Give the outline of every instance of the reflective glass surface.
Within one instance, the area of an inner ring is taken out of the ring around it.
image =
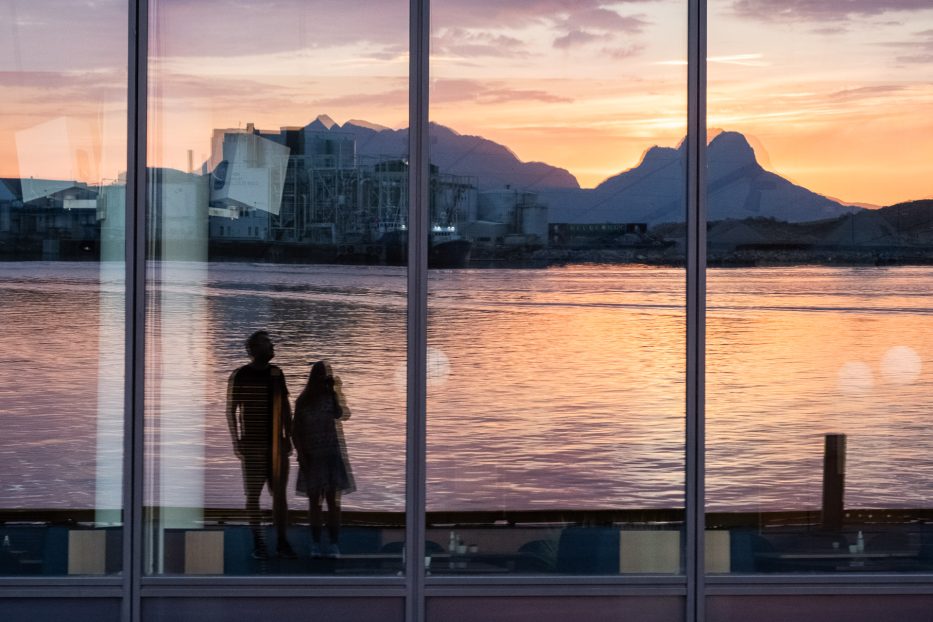
[[[431,574],[678,574],[682,569],[684,487],[685,257],[686,2],[648,4],[483,2],[440,0],[432,4],[431,176],[428,367],[428,536]]]
[[[933,292],[933,202],[929,201],[933,142],[933,60],[929,53],[933,9],[925,3],[783,3],[710,1],[708,204],[707,453],[708,571],[719,573],[892,573],[933,571],[933,545],[929,407],[933,384],[931,303]]]
[[[0,370],[0,575],[103,575],[121,572],[124,382],[124,249],[127,87],[126,2],[105,1],[86,6],[54,1],[20,2],[0,1],[0,247],[0,330],[3,336]]]
[[[147,574],[396,574],[403,570],[401,539],[405,523],[405,474],[407,190],[408,9],[405,2],[227,2],[149,2],[148,251],[145,480]]]

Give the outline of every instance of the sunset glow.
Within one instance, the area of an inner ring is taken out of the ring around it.
[[[645,619],[719,622],[842,619],[916,620],[933,610],[933,440],[933,0],[0,0],[0,324],[7,335],[0,371],[0,585],[16,620],[148,618],[193,621],[277,616],[443,622]]]
[[[914,3],[798,3],[721,0],[709,3],[708,127],[742,132],[755,141],[763,164],[798,184],[840,200],[880,205],[933,196],[933,34],[933,9]],[[651,145],[676,146],[686,133],[686,3],[682,0],[512,2],[439,0],[433,4],[431,119],[464,134],[480,135],[507,146],[523,161],[542,161],[569,170],[585,188],[636,165]],[[358,118],[397,129],[408,125],[408,21],[407,2],[283,2],[275,13],[257,7],[165,2],[150,3],[150,165],[185,169],[190,149],[197,164],[209,153],[211,129],[252,124],[265,129],[304,125],[324,113],[339,123]],[[126,40],[118,35],[126,7],[112,0],[97,7],[93,16],[63,1],[57,23],[50,23],[48,7],[21,6],[4,20],[4,37],[0,38],[0,75],[5,93],[0,133],[0,176],[72,177],[74,166],[51,157],[38,171],[16,154],[17,135],[55,117],[83,123],[96,138],[80,140],[69,134],[69,147],[99,154],[87,170],[106,180],[121,173],[124,117]],[[201,29],[207,19],[223,21],[223,28]],[[105,7],[116,17],[102,20]]]

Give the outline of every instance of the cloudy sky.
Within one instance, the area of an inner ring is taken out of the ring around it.
[[[933,195],[933,7],[928,0],[710,0],[709,126],[747,133],[768,167],[813,190],[845,200],[881,204]],[[677,145],[686,128],[686,0],[435,0],[432,9],[432,119],[465,134],[478,134],[507,145],[523,160],[541,160],[570,170],[586,188],[636,164],[650,145]],[[395,128],[407,125],[408,2],[395,0],[150,0],[151,163],[185,168],[189,149],[196,163],[208,155],[212,128],[241,127],[250,121],[263,128],[304,124],[323,112],[340,122],[358,118]],[[0,0],[0,175],[114,177],[122,155],[126,41],[124,0]],[[63,141],[82,158],[56,158],[53,153]]]

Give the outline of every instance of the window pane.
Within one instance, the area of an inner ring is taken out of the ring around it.
[[[124,252],[127,70],[126,2],[103,1],[89,7],[49,1],[23,2],[0,1],[0,78],[3,94],[0,104],[0,321],[5,341],[0,360],[0,464],[0,575],[102,575],[120,572],[122,510],[124,306]]]
[[[432,185],[429,294],[428,403],[428,531],[431,574],[536,573],[627,574],[681,572],[684,484],[685,228],[686,2],[640,4],[564,3],[554,11],[526,3],[437,1],[433,4],[431,126]]]
[[[180,3],[157,0],[149,3],[150,55],[146,444],[147,572],[153,574],[394,574],[402,570],[401,534],[405,526],[406,282],[407,153],[407,4],[401,1],[297,2]]]
[[[713,572],[908,572],[933,570],[933,533],[928,524],[932,503],[929,416],[933,324],[930,314],[933,285],[933,203],[929,200],[933,143],[933,59],[929,55],[933,10],[920,2],[804,3],[716,0],[710,3],[709,120],[709,183],[707,365],[707,504]]]

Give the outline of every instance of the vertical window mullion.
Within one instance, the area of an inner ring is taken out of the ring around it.
[[[145,302],[145,224],[147,116],[148,0],[128,0],[128,64],[127,151],[125,241],[125,286],[126,290],[124,383],[125,387],[124,424],[123,547],[123,599],[120,617],[126,622],[134,622],[140,619],[140,586],[142,567],[142,475],[143,445]]]
[[[409,137],[408,317],[408,381],[406,487],[407,510],[406,533],[407,562],[406,566],[407,586],[406,619],[410,622],[424,621],[424,570],[426,486],[427,267],[429,158],[428,153],[428,126],[429,0],[410,0]]]
[[[705,192],[706,142],[706,0],[689,0],[688,65],[687,212],[687,309],[686,438],[686,578],[687,582],[686,619],[690,622],[703,622],[705,609],[704,579],[705,575],[704,542],[705,518],[704,498],[705,400],[705,313],[706,215]]]

